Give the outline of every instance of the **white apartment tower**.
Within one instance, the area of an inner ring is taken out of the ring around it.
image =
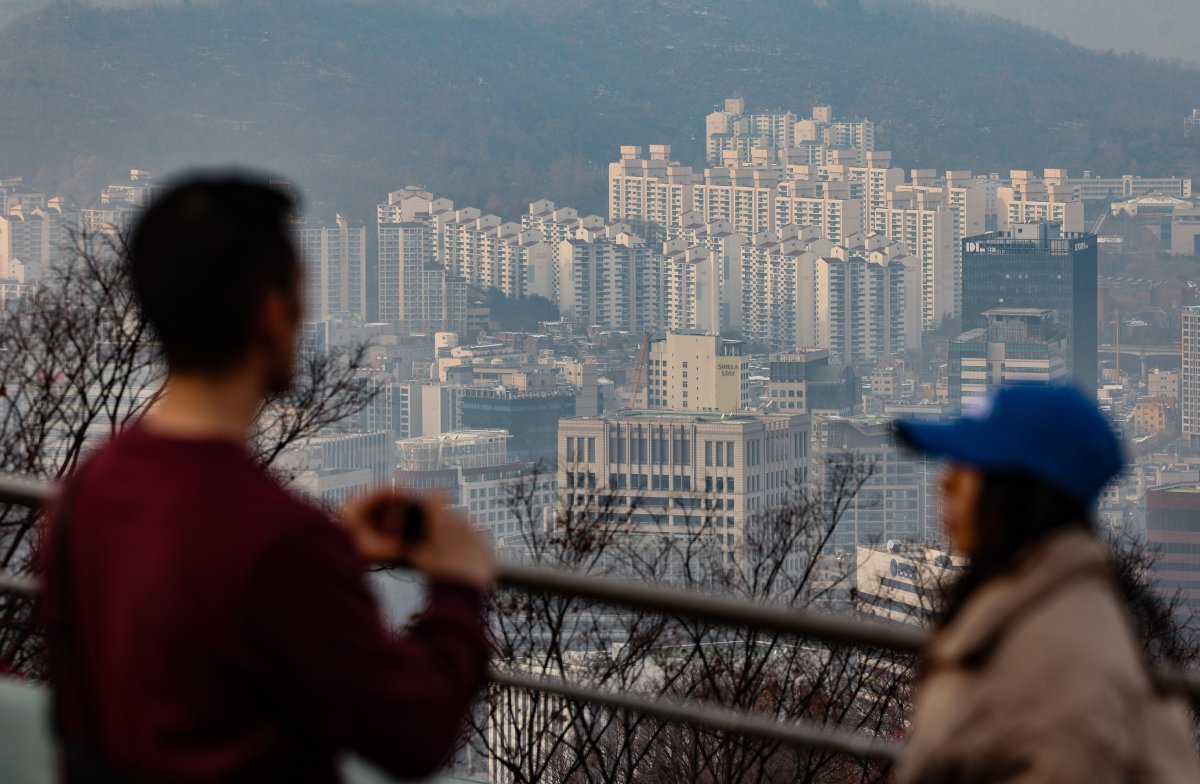
[[[874,212],[872,230],[894,241],[903,242],[908,252],[920,260],[921,290],[921,315],[922,327],[927,330],[936,329],[946,317],[956,314],[955,305],[961,294],[961,263],[957,272],[955,259],[962,253],[955,250],[955,210],[937,194],[919,190],[894,192],[888,195],[887,206]]]
[[[337,215],[333,225],[311,225],[303,220],[296,225],[297,242],[304,265],[304,282],[307,320],[322,321],[337,313],[354,314],[361,318],[366,318],[366,228],[362,226],[351,226],[345,216]]]
[[[720,321],[724,328],[741,329],[742,323],[741,248],[747,244],[747,236],[736,231],[728,220],[705,222],[699,213],[684,214],[680,225],[667,228],[665,235],[667,240],[663,245],[664,254],[671,254],[693,247],[701,247],[717,254],[720,268]]]
[[[656,329],[660,321],[657,256],[636,236],[611,225],[603,230],[579,228],[574,237],[560,242],[552,261],[530,267],[530,278],[539,284],[535,289],[531,283],[530,293],[540,294],[557,303],[563,318],[605,328],[639,332]]]
[[[767,344],[776,349],[789,349],[798,346],[816,346],[818,338],[817,312],[816,265],[818,259],[832,254],[835,243],[821,236],[816,228],[790,225],[773,232],[762,232],[741,248],[740,266],[742,277],[743,334],[747,340]]]
[[[648,225],[663,227],[677,224],[682,215],[694,209],[694,187],[699,178],[691,169],[670,161],[670,147],[666,145],[650,145],[648,158],[643,158],[641,146],[621,146],[621,159],[609,165],[609,222],[627,221],[639,230],[645,230]]]
[[[846,364],[872,363],[882,356],[920,349],[921,336],[919,270],[915,259],[906,255],[900,243],[886,243],[873,236],[868,246],[850,249],[840,246],[835,247],[830,256],[817,259],[815,276],[817,306],[815,310],[817,333],[816,347],[830,349],[831,354]]]
[[[1014,170],[1010,172],[1010,184],[997,188],[998,214],[998,230],[1008,230],[1015,224],[1039,222],[1059,222],[1064,233],[1083,232],[1087,230],[1083,202],[1078,198],[1065,170],[1057,169],[1046,169],[1044,179],[1036,176],[1032,171]]]
[[[53,263],[60,259],[68,241],[70,229],[76,224],[78,216],[64,211],[61,196],[47,199],[40,195],[23,194],[5,199],[5,208],[0,214],[0,278],[28,284],[36,282]]]
[[[453,207],[448,200],[434,198],[429,192],[411,186],[389,194],[388,203],[378,205],[377,218],[379,264],[378,271],[379,320],[397,324],[403,334],[443,331],[465,332],[466,310],[466,281],[450,272],[434,259],[432,210],[444,211]]]

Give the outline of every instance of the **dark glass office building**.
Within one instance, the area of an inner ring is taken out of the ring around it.
[[[984,312],[997,308],[1034,308],[1055,310],[1058,322],[1067,330],[1069,372],[1081,390],[1090,395],[1095,393],[1098,375],[1097,362],[1097,243],[1095,234],[1083,233],[1062,234],[1059,223],[1038,223],[1015,224],[1010,231],[993,232],[965,239],[963,247],[962,294],[963,331],[989,326]]]
[[[557,456],[558,420],[575,416],[576,410],[575,390],[571,387],[561,386],[556,388],[526,390],[495,387],[464,387],[459,398],[460,426],[464,429],[499,428],[507,430],[511,436],[507,446],[509,456],[515,459],[532,462],[546,459],[552,464]]]

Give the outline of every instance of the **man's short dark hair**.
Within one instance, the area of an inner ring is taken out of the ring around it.
[[[128,247],[133,287],[146,319],[158,337],[170,370],[218,374],[229,370],[246,355],[260,305],[270,291],[299,292],[300,263],[288,226],[296,205],[293,198],[281,190],[243,176],[192,177],[173,186],[148,206],[135,226]]]

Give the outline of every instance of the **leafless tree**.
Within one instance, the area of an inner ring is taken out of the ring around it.
[[[140,416],[161,394],[164,369],[152,331],[138,308],[131,285],[125,232],[72,232],[60,262],[51,267],[31,291],[0,316],[0,472],[60,482],[72,474],[89,449]],[[304,357],[293,388],[268,402],[260,413],[257,446],[264,464],[270,464],[291,444],[344,420],[370,401],[371,393],[357,376],[368,350],[364,345]],[[15,505],[0,505],[0,570],[13,575],[30,574],[34,569],[38,512]],[[0,595],[0,668],[28,673],[33,666],[29,600],[15,595]]]
[[[896,733],[903,714],[910,662],[879,652],[845,650],[780,635],[608,607],[538,592],[499,592],[494,599],[493,626],[499,655],[496,666],[526,673],[557,677],[598,689],[712,702],[786,719],[798,718],[882,734]],[[847,571],[824,556],[838,521],[871,474],[870,467],[847,460],[830,473],[826,488],[790,487],[782,504],[750,517],[739,541],[731,543],[714,504],[702,494],[686,526],[667,525],[667,516],[623,492],[624,500],[615,501],[613,491],[595,490],[571,494],[549,524],[533,518],[526,481],[513,489],[509,506],[523,522],[518,552],[539,564],[801,607],[848,599]],[[472,742],[489,758],[496,780],[511,782],[747,782],[880,780],[886,773],[877,766],[819,750],[798,750],[779,743],[666,724],[647,716],[600,709],[557,698],[493,687],[473,729]]]

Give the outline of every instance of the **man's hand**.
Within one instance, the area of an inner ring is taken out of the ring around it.
[[[361,555],[370,562],[383,565],[405,564],[432,578],[443,578],[464,582],[487,591],[495,579],[495,564],[491,546],[461,516],[450,511],[446,505],[435,498],[422,500],[391,491],[378,491],[350,500],[340,516]],[[421,529],[417,538],[405,538],[406,510],[414,505],[420,508]]]

